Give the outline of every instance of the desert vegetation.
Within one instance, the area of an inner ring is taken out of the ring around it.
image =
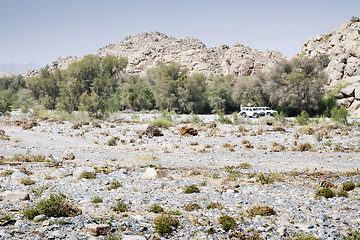
[[[203,75],[198,73],[189,74],[186,68],[177,63],[166,64],[161,63],[156,67],[149,70],[145,76],[123,76],[122,71],[127,65],[127,59],[108,56],[101,59],[94,55],[86,55],[83,59],[73,63],[65,70],[56,70],[52,73],[46,68],[41,69],[39,75],[25,79],[20,76],[6,77],[0,79],[0,89],[1,93],[0,106],[0,113],[5,113],[18,108],[25,112],[34,109],[35,114],[45,110],[55,110],[61,112],[84,111],[97,118],[103,117],[110,113],[127,109],[138,111],[154,110],[167,111],[175,110],[180,113],[216,113],[220,116],[220,120],[225,123],[233,122],[226,117],[222,117],[224,113],[238,112],[240,105],[269,106],[288,116],[295,116],[306,111],[310,116],[321,115],[335,118],[342,122],[347,114],[346,109],[337,105],[334,97],[339,89],[325,94],[324,87],[327,81],[326,76],[323,72],[322,58],[297,57],[280,63],[268,73],[259,73],[255,75],[245,77],[223,76],[215,76],[207,78]]]

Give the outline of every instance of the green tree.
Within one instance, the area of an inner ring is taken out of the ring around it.
[[[153,92],[150,87],[146,79],[144,78],[140,78],[140,77],[136,75],[131,77],[130,78],[124,85],[123,87],[123,91],[122,104],[135,111],[144,110],[152,110],[155,105],[155,101]]]
[[[216,75],[210,80],[211,84],[208,90],[208,101],[213,113],[215,113],[219,110],[223,109],[228,113],[232,111],[236,111],[236,106],[232,98],[232,91],[233,85],[232,83],[234,79],[232,75],[223,76],[219,75]]]
[[[178,81],[177,95],[178,97],[179,111],[185,113],[192,113],[190,112],[199,113],[204,113],[206,109],[207,105],[206,90],[206,84],[205,82],[206,78],[203,74],[195,73],[187,77],[180,78]]]

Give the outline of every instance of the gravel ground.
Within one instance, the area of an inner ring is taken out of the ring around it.
[[[1,216],[0,239],[115,239],[121,235],[124,239],[291,239],[298,237],[312,236],[322,239],[343,239],[353,233],[352,239],[358,239],[353,232],[360,229],[360,187],[331,198],[316,197],[315,193],[327,185],[337,194],[341,191],[343,183],[351,181],[359,186],[360,150],[360,128],[355,126],[336,126],[322,123],[303,127],[287,123],[252,120],[239,124],[221,124],[212,116],[202,116],[203,123],[180,123],[190,116],[181,116],[167,129],[161,129],[163,136],[149,137],[143,134],[154,115],[142,115],[136,118],[131,115],[120,115],[123,120],[98,122],[101,128],[92,123],[74,128],[74,123],[40,119],[36,119],[38,125],[26,130],[12,119],[2,119],[0,126],[9,140],[0,140],[1,165],[0,170],[1,197],[0,206]],[[53,217],[39,216],[33,221],[24,217],[23,210],[38,203],[42,199],[48,199],[52,193],[64,194],[69,202],[82,211],[78,215],[71,217]],[[166,211],[179,221],[179,226],[169,234],[160,235],[155,228],[156,218],[162,214],[150,212],[149,208],[156,203]],[[224,215],[233,217],[237,224],[230,231],[224,230],[218,218]],[[251,209],[257,206],[265,206],[273,210],[272,215],[266,216],[251,214]],[[191,126],[199,131],[197,136],[182,136],[179,132],[184,125]],[[166,177],[143,178],[144,171],[153,168]],[[113,207],[120,202],[129,206],[126,212],[114,212]],[[95,179],[78,178],[80,172],[96,172]],[[198,193],[184,194],[184,188],[195,184],[199,189]],[[47,162],[34,162],[33,157],[43,155]],[[123,186],[116,189],[108,189],[115,180]],[[22,179],[27,177],[35,182],[27,186]],[[219,203],[217,208],[207,208],[210,202]],[[97,203],[92,202],[95,197],[103,200]],[[107,145],[111,139],[115,142],[115,146]],[[193,206],[190,212],[184,206]],[[25,157],[16,159],[20,154]],[[29,193],[29,199],[23,196]]]

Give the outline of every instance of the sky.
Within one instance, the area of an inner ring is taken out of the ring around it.
[[[354,0],[246,0],[136,0],[63,0],[59,1],[49,0],[0,0],[0,37],[0,64],[5,63],[26,64],[30,62],[45,66],[59,57],[68,56],[81,56],[91,53],[96,53],[99,48],[122,40],[129,35],[135,35],[151,31],[158,31],[179,39],[191,36],[198,39],[208,47],[217,47],[223,44],[232,45],[237,42],[261,51],[268,49],[280,51],[289,59],[299,52],[303,43],[311,37],[334,30],[353,16],[360,16],[360,0]]]

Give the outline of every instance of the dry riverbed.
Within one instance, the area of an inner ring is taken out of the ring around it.
[[[13,118],[3,118],[0,123],[0,182],[1,199],[0,204],[1,217],[0,239],[135,239],[230,239],[312,239],[300,237],[314,237],[322,239],[341,239],[352,236],[356,239],[355,232],[360,226],[360,127],[320,123],[303,126],[266,117],[255,124],[248,120],[238,124],[223,124],[219,122],[190,123],[184,117],[173,122],[169,128],[160,128],[161,136],[145,131],[149,125],[148,121],[125,120],[78,123],[42,118],[35,118],[19,121]],[[74,210],[70,216],[47,216],[49,211],[35,213],[31,221],[26,213],[30,206],[39,207],[39,203],[55,196],[66,196],[63,201]],[[183,125],[197,131],[197,135],[179,134]],[[171,225],[160,225],[164,222]]]

